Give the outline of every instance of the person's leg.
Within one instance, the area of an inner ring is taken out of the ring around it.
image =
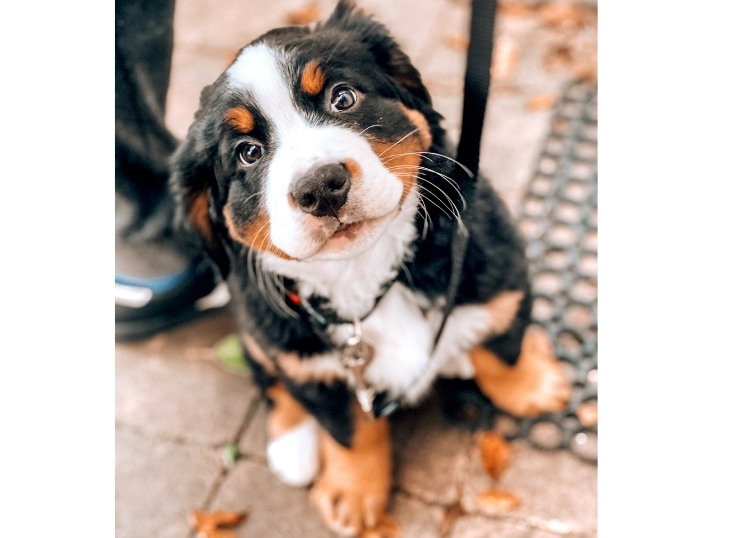
[[[116,0],[115,31],[116,108],[115,129],[116,339],[123,340],[142,338],[190,319],[208,307],[197,301],[212,291],[215,284],[215,276],[210,263],[188,249],[187,242],[172,229],[173,204],[167,187],[168,175],[168,161],[178,142],[165,126],[164,115],[170,72],[173,43],[174,0]]]
[[[115,119],[116,203],[127,210],[119,213],[116,206],[116,230],[125,238],[157,238],[168,233],[169,207],[166,191],[168,172],[168,160],[178,142],[164,125],[164,112],[169,81],[173,43],[173,20],[174,0],[116,0],[115,71],[116,115]]]

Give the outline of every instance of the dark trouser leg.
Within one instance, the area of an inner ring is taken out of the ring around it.
[[[170,74],[173,39],[173,22],[174,0],[116,0],[115,64],[116,70],[116,117],[115,122],[116,200],[127,210],[116,216],[116,229],[125,237],[141,235],[147,238],[158,238],[169,234],[169,221],[171,206],[167,196],[168,160],[176,145],[177,141],[164,124],[164,114]]]
[[[123,340],[142,338],[184,322],[213,307],[197,301],[214,289],[215,277],[211,265],[196,252],[191,252],[184,237],[172,230],[173,204],[167,185],[169,175],[168,162],[178,142],[165,126],[164,117],[173,46],[173,26],[174,0],[116,0],[115,32],[116,104],[115,136],[116,286],[116,339]]]

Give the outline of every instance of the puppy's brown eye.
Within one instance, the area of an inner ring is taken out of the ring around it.
[[[331,105],[334,110],[341,112],[349,109],[355,105],[357,101],[356,93],[350,88],[346,86],[340,86],[334,89],[331,100]]]
[[[243,165],[248,166],[252,165],[262,157],[263,153],[263,149],[260,145],[249,143],[247,143],[240,146],[238,151],[238,155],[239,159]]]

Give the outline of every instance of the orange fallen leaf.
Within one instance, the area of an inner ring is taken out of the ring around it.
[[[495,510],[511,510],[519,507],[521,503],[517,497],[506,491],[499,489],[492,489],[481,493],[477,498],[477,504],[483,508],[491,508]]]
[[[443,36],[443,40],[446,45],[451,48],[464,51],[468,48],[469,44],[469,39],[466,35],[456,34],[446,34]]]
[[[510,459],[511,451],[510,445],[499,435],[492,432],[485,432],[481,437],[479,443],[481,458],[486,471],[493,479],[498,480],[508,467]]]
[[[366,529],[362,531],[360,538],[396,538],[402,535],[398,526],[392,517],[387,514],[384,514],[377,525],[370,529]]]
[[[307,4],[301,8],[293,10],[287,13],[286,18],[287,23],[291,25],[305,25],[317,21],[320,17],[320,12],[317,0]]]
[[[526,17],[531,15],[536,10],[536,6],[526,3],[510,1],[502,1],[498,3],[498,14],[505,16],[522,17]]]
[[[493,53],[492,72],[493,79],[497,81],[509,79],[516,69],[520,53],[518,45],[512,38],[503,33],[499,38],[496,39],[495,46]]]
[[[556,98],[553,94],[544,93],[535,96],[528,100],[526,104],[526,109],[533,111],[547,110],[553,107],[556,102]]]
[[[466,512],[458,501],[456,503],[448,507],[444,513],[440,528],[440,535],[445,536],[449,535],[455,522],[461,517],[465,515]]]
[[[581,6],[572,2],[557,2],[541,6],[538,10],[538,14],[546,25],[555,29],[567,31],[571,31],[583,28],[592,21],[592,13]]]
[[[588,427],[596,425],[598,421],[598,410],[597,401],[591,400],[582,403],[576,411],[576,414],[583,426]]]
[[[238,511],[227,511],[203,512],[196,510],[192,510],[189,515],[189,522],[198,534],[198,538],[231,538],[237,536],[233,533],[222,529],[222,527],[231,528],[241,524],[246,518],[246,513]]]

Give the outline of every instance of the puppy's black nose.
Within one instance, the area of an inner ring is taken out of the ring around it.
[[[345,204],[351,185],[350,173],[345,166],[337,163],[317,167],[311,170],[305,175],[292,182],[290,192],[297,206],[303,211],[316,217],[331,216],[338,218],[337,214],[340,208]]]

